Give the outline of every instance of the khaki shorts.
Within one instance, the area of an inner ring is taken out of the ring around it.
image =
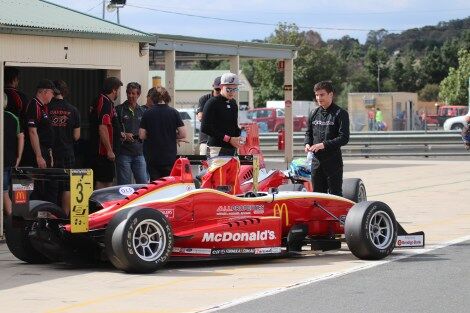
[[[201,143],[199,147],[199,155],[207,155],[207,147],[208,149],[207,143]]]
[[[219,147],[209,147],[209,157],[211,158],[219,156],[235,156],[236,154],[236,150],[235,148],[231,149]]]

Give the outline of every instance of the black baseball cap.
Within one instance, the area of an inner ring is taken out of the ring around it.
[[[214,81],[212,86],[213,86],[214,89],[220,89],[221,80],[221,76],[217,77],[216,77]]]
[[[55,84],[50,80],[48,79],[44,79],[40,81],[39,80],[37,87],[37,89],[51,89],[56,94],[60,94],[60,91],[56,88]]]

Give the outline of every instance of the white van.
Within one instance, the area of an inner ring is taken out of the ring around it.
[[[177,108],[183,121],[185,120],[189,120],[190,122],[190,126],[191,124],[194,130],[195,128],[195,133],[199,132],[200,130],[201,125],[200,121],[196,118],[196,109],[188,108]]]

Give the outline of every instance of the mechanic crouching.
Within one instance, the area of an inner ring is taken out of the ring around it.
[[[319,107],[310,113],[307,129],[304,142],[305,146],[305,153],[310,151],[314,153],[319,162],[312,162],[312,168],[311,172],[313,189],[316,192],[327,193],[342,196],[343,166],[341,147],[348,143],[350,134],[349,129],[349,118],[348,113],[333,102],[334,93],[333,84],[329,81],[324,81],[317,83],[314,87],[315,97]]]

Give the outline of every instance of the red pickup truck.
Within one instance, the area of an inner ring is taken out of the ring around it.
[[[468,106],[459,106],[449,105],[447,106],[439,106],[437,114],[428,114],[426,117],[426,121],[428,125],[430,124],[434,124],[442,127],[446,119],[453,117],[464,115],[468,112]]]
[[[278,108],[256,108],[248,111],[247,116],[251,121],[258,123],[261,133],[264,130],[270,132],[277,132],[284,128],[285,122],[285,118],[284,109]],[[307,116],[294,116],[293,121],[293,130],[297,132],[304,130],[307,126]]]

